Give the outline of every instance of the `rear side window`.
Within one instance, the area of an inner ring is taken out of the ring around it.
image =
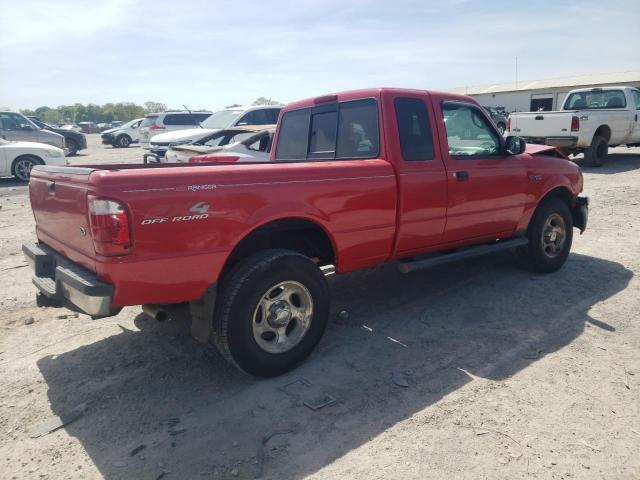
[[[425,103],[422,100],[413,98],[395,98],[394,103],[402,156],[405,161],[433,160],[434,156],[433,136]]]
[[[640,110],[640,90],[633,90],[632,93],[635,105],[636,110]]]
[[[276,160],[319,160],[373,158],[378,155],[379,145],[377,103],[373,98],[332,104],[322,105],[316,107],[286,112],[282,118],[276,154]]]
[[[187,114],[167,114],[163,120],[163,124],[168,126],[175,125],[193,125],[193,119],[191,115]]]
[[[148,116],[143,119],[140,125],[140,127],[147,127],[153,124],[158,117],[157,115],[155,116]]]
[[[267,118],[267,124],[276,124],[280,111],[280,109],[272,108],[271,109],[267,109],[265,110]]]
[[[282,119],[276,151],[276,156],[277,160],[301,160],[306,159],[309,133],[309,127],[311,116],[311,108],[294,110],[285,113]]]
[[[212,114],[208,113],[195,113],[191,115],[192,122],[191,124],[195,125],[199,125],[199,123],[205,120]]]

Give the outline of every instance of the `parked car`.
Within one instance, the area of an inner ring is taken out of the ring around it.
[[[82,128],[79,125],[75,124],[65,124],[60,127],[61,129],[70,130],[78,132],[82,132]]]
[[[213,113],[209,111],[187,112],[189,111],[167,111],[160,113],[155,113],[147,115],[142,122],[139,128],[140,145],[144,148],[149,148],[149,142],[152,137],[159,134],[177,130],[182,130],[198,126]]]
[[[527,142],[557,146],[572,154],[584,153],[586,164],[593,166],[602,166],[608,153],[608,148],[620,145],[640,146],[640,90],[630,87],[612,86],[598,88],[576,89],[568,93],[561,111],[532,112],[512,113],[507,126],[507,130],[523,137]]]
[[[80,151],[87,148],[87,144],[86,137],[83,133],[79,133],[71,130],[67,130],[42,122],[37,116],[28,116],[27,118],[33,122],[39,129],[54,132],[63,136],[65,146],[68,152],[66,156],[75,156]]]
[[[588,200],[579,196],[584,184],[580,168],[553,147],[526,144],[518,137],[503,137],[475,99],[455,94],[399,89],[367,89],[317,97],[289,104],[282,111],[269,161],[261,163],[137,165],[109,165],[66,168],[35,166],[29,187],[39,243],[24,243],[23,250],[32,267],[40,305],[68,302],[93,317],[113,315],[125,305],[141,305],[150,316],[165,317],[165,306],[190,301],[192,334],[201,341],[211,341],[231,364],[255,376],[274,376],[291,369],[309,355],[323,334],[331,307],[325,272],[333,265],[338,274],[395,260],[402,273],[514,247],[530,269],[548,274],[562,267],[570,252],[574,227],[585,231]],[[483,134],[477,140],[463,141],[448,132],[462,116],[447,115],[452,110],[468,109],[482,121]],[[54,196],[48,190],[56,184]]]
[[[268,125],[275,124],[282,106],[267,105],[262,106],[252,106],[232,108],[221,110],[213,114],[199,124],[197,128],[183,129],[155,135],[150,142],[149,147],[151,154],[161,159],[170,145],[188,144],[199,140],[218,130],[235,126],[256,125]]]
[[[66,161],[63,149],[46,144],[32,142],[16,141],[11,141],[0,139],[0,176],[12,176],[21,181],[29,181],[31,170],[36,165],[66,165]]]
[[[116,147],[125,148],[134,143],[139,143],[139,128],[143,119],[139,118],[126,123],[118,127],[104,131],[101,136],[103,144],[110,145]]]
[[[110,125],[111,125],[112,128],[117,128],[123,126],[125,122],[117,120],[113,120],[115,121],[112,121]]]
[[[504,111],[501,111],[495,107],[483,106],[483,107],[489,114],[492,120],[493,120],[501,134],[504,134],[506,127],[507,117]]]
[[[37,125],[20,113],[14,112],[0,111],[0,138],[12,141],[23,141],[48,144],[63,149],[65,148],[65,137],[58,133],[52,131],[40,129]]]
[[[113,129],[115,127],[112,127],[110,123],[98,123],[97,125],[101,133],[107,130]]]
[[[171,146],[162,160],[164,162],[188,162],[193,158],[200,162],[222,160],[229,162],[258,161],[267,161],[272,137],[275,130],[275,125],[262,125],[260,126],[253,126],[233,127],[215,132],[199,141],[190,144]]]
[[[79,122],[78,125],[83,133],[88,134],[99,133],[99,129],[97,125],[93,122],[87,122]]]

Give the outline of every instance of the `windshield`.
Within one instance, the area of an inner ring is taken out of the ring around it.
[[[221,110],[211,115],[205,120],[201,124],[202,128],[213,129],[221,129],[230,127],[233,123],[243,112],[243,110]]]
[[[116,128],[129,128],[135,124],[136,122],[140,122],[140,119],[134,119],[122,125],[121,126]]]
[[[566,100],[564,106],[564,110],[602,109],[615,108],[626,108],[626,99],[622,90],[592,90],[588,91],[575,92],[569,95]]]

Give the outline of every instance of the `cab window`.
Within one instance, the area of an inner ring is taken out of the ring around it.
[[[475,157],[484,157],[501,154],[501,142],[497,132],[491,123],[475,105],[456,102],[444,102],[442,106],[443,119],[446,130],[449,154],[456,159],[471,159]]]
[[[374,158],[378,155],[379,146],[377,103],[373,98],[320,105],[315,107],[289,111],[283,115],[276,150],[276,161],[293,161]]]

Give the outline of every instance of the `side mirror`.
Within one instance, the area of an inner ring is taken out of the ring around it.
[[[521,138],[516,136],[507,136],[505,142],[506,150],[507,154],[511,155],[515,155],[523,153],[525,151],[526,145],[525,141]]]

